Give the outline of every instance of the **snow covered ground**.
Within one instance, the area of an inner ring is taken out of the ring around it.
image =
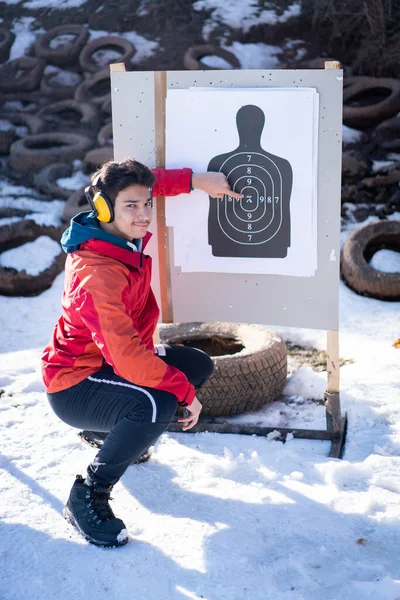
[[[161,438],[151,462],[130,468],[115,490],[115,510],[129,527],[130,544],[113,552],[89,546],[62,518],[62,508],[76,473],[83,472],[95,451],[82,445],[74,430],[59,422],[47,404],[39,370],[40,354],[58,317],[63,278],[61,273],[49,290],[34,298],[0,298],[0,421],[0,486],[2,521],[0,525],[0,599],[5,600],[48,600],[56,594],[60,600],[83,599],[89,595],[104,598],[243,600],[296,599],[400,600],[400,570],[397,553],[400,510],[399,450],[400,446],[399,367],[400,351],[392,345],[399,334],[400,303],[387,303],[358,296],[340,283],[341,324],[340,329],[341,356],[355,361],[341,368],[343,410],[348,412],[349,426],[344,460],[328,459],[329,443],[291,439],[284,445],[269,438],[211,434],[166,434]],[[324,427],[324,408],[311,400],[323,397],[327,375],[303,366],[294,373],[285,386],[285,400],[254,414],[238,416],[236,420],[278,426]],[[23,246],[5,254],[9,265],[43,268],[55,247],[38,240],[33,261],[33,250]],[[287,339],[324,348],[325,332],[273,328]],[[398,253],[382,251],[374,256],[374,265],[387,271],[400,270]],[[44,211],[53,205],[53,222],[59,217],[59,204],[36,201],[34,217],[40,222]],[[3,185],[0,207],[10,203],[15,188]],[[13,207],[26,206],[28,199],[13,200]],[[349,224],[343,235],[343,240],[356,225]]]
[[[283,11],[283,14],[278,15],[276,9],[276,2],[271,1],[269,7],[266,2],[264,7],[260,8],[261,3],[256,0],[249,0],[246,2],[239,2],[236,0],[226,0],[222,3],[221,0],[196,0],[193,4],[195,10],[212,10],[211,15],[203,29],[203,35],[204,39],[208,39],[211,33],[218,24],[235,29],[239,29],[245,32],[249,30],[252,26],[264,23],[271,25],[288,20],[289,18],[298,16],[301,11],[301,7],[300,2],[294,1],[290,3],[287,9]]]
[[[95,451],[82,445],[74,430],[58,420],[48,406],[39,371],[40,354],[59,315],[63,278],[61,273],[50,289],[35,298],[0,298],[0,600],[87,600],[137,600],[400,600],[400,569],[398,555],[400,516],[400,383],[399,374],[400,350],[392,345],[400,335],[400,303],[387,303],[358,296],[340,282],[340,356],[354,361],[341,368],[341,401],[350,419],[344,460],[329,459],[329,443],[290,439],[284,444],[267,438],[211,434],[167,434],[162,437],[150,462],[130,468],[114,492],[114,511],[126,521],[130,534],[130,544],[114,551],[89,546],[62,518],[62,509],[76,473],[83,473]],[[289,427],[324,427],[324,408],[315,402],[325,391],[326,375],[303,366],[288,379],[284,399],[258,413],[238,416],[237,421]],[[43,202],[30,190],[0,182],[0,206],[33,210],[28,217],[45,224],[58,223],[64,206],[63,201]],[[1,264],[40,270],[59,249],[47,238],[2,254]],[[196,5],[214,10],[207,31],[218,21],[233,27],[250,26],[259,16],[255,0],[242,13],[231,1],[197,0]],[[276,67],[275,48],[237,43],[228,48],[254,67],[249,54]],[[325,332],[273,327],[287,340],[325,349]],[[22,55],[33,40],[30,17],[23,17],[13,26],[17,36],[11,58]],[[374,256],[374,267],[387,271],[400,271],[399,254],[382,250]],[[156,50],[157,44],[131,37],[145,57]],[[83,175],[78,171],[62,185],[80,188]],[[55,0],[29,0],[24,6],[56,5]],[[278,17],[266,9],[260,15],[265,22],[275,22]],[[295,1],[279,19],[285,19],[299,9]],[[348,222],[342,233],[343,242],[357,225]],[[344,130],[347,143],[357,139],[357,132]],[[82,4],[81,0],[65,0],[60,8]],[[0,226],[18,218],[0,219]]]

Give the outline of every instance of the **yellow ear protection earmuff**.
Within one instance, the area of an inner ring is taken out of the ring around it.
[[[92,184],[85,188],[85,196],[94,213],[94,215],[100,222],[111,223],[114,219],[114,208],[110,199],[105,192],[101,190],[101,185],[99,185],[100,173],[93,182]],[[100,188],[99,192],[94,193],[94,188]]]

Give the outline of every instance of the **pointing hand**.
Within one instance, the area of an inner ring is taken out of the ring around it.
[[[193,173],[192,178],[192,184],[194,189],[199,189],[205,192],[210,196],[216,198],[223,198],[225,194],[233,198],[244,198],[243,194],[231,191],[229,184],[225,175],[220,172],[208,172],[197,174]]]

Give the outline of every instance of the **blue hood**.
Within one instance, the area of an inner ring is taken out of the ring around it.
[[[100,239],[108,242],[128,250],[135,251],[141,251],[142,247],[142,239],[129,241],[107,232],[100,228],[99,223],[92,211],[88,212],[82,212],[78,214],[71,219],[70,225],[63,234],[61,240],[61,244],[64,251],[68,254],[78,250],[81,244],[91,239]]]

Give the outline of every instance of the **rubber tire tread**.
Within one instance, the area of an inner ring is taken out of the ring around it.
[[[97,140],[99,146],[108,146],[113,145],[113,143],[109,144],[108,140],[113,138],[113,129],[112,122],[110,122],[101,127],[101,128],[98,133]]]
[[[45,120],[54,120],[58,122],[60,126],[65,128],[67,125],[65,121],[59,114],[68,109],[80,115],[73,123],[73,125],[78,127],[85,126],[97,131],[99,124],[99,119],[98,110],[93,106],[88,103],[78,101],[74,99],[66,99],[53,103],[38,111],[37,116]]]
[[[29,92],[35,90],[39,87],[43,74],[45,66],[45,62],[37,58],[27,56],[23,56],[3,64],[0,68],[0,91],[8,93],[13,92]],[[20,69],[25,73],[20,77],[15,77]]]
[[[347,77],[344,82],[343,99],[343,122],[346,126],[363,129],[395,116],[400,110],[400,80],[392,78],[377,78],[361,76],[355,76],[353,77]],[[385,88],[390,90],[390,95],[379,102],[373,104],[362,106],[348,106],[346,103],[352,98],[363,92],[379,88]]]
[[[183,58],[183,62],[186,69],[193,70],[218,70],[218,68],[207,66],[201,62],[201,58],[208,56],[217,56],[224,59],[235,69],[240,69],[241,67],[240,62],[234,54],[222,48],[208,44],[201,45],[194,45],[187,49]]]
[[[15,34],[7,29],[2,27],[0,30],[0,61],[1,63],[5,62],[9,60],[10,51],[13,44],[15,40]]]
[[[51,83],[52,79],[56,77],[59,73],[48,73],[44,72],[40,85],[40,90],[43,95],[47,96],[56,100],[64,100],[73,99],[75,93],[77,88],[83,81],[83,78],[80,74],[80,81],[71,85],[52,85]]]
[[[231,323],[185,323],[183,324],[170,324],[160,328],[160,338],[162,343],[173,343],[180,339],[190,339],[215,335],[221,335],[225,337],[233,337],[239,340],[250,352],[243,355],[238,354],[213,357],[215,372],[198,392],[197,396],[203,407],[202,414],[212,416],[227,416],[250,411],[256,411],[277,399],[283,391],[287,375],[287,352],[285,343],[278,335],[265,329],[265,343],[253,348],[248,348],[246,338],[251,339],[252,333],[257,326]]]
[[[68,199],[72,191],[61,187],[57,184],[57,179],[65,177],[69,177],[72,175],[73,167],[71,163],[54,163],[42,169],[35,177],[34,180],[35,187],[41,192],[47,195],[51,200],[58,199]]]
[[[53,64],[59,66],[64,66],[71,65],[77,62],[79,56],[89,37],[89,32],[87,28],[77,24],[67,24],[51,28],[39,38],[35,43],[34,47],[36,56],[45,59],[47,63]],[[71,33],[77,37],[71,42],[53,49],[49,47],[51,42],[54,38]]]
[[[94,75],[89,79],[85,79],[76,89],[74,97],[77,102],[82,103],[82,102],[96,105],[101,107],[104,102],[111,96],[110,91],[110,69],[104,69]],[[108,81],[109,85],[107,85],[107,91],[99,96],[90,92],[98,83],[104,81]]]
[[[341,271],[342,277],[349,287],[361,295],[388,301],[400,301],[400,273],[386,273],[371,267],[369,263],[374,253],[381,249],[389,248],[400,251],[400,221],[380,221],[365,225],[357,230],[349,237],[344,245],[341,256]]]
[[[79,159],[83,158],[87,151],[92,147],[93,143],[91,139],[78,133],[70,133],[60,132],[58,133],[45,133],[28,136],[17,141],[12,144],[10,150],[10,160],[12,168],[21,173],[26,173],[39,170],[47,166],[53,162],[64,162],[70,160]],[[57,145],[39,149],[29,147],[29,143],[34,142],[40,143],[46,141],[50,143],[54,141]]]
[[[51,286],[56,276],[63,271],[65,263],[65,255],[60,246],[60,253],[55,257],[51,266],[46,269],[37,275],[32,275],[28,274],[24,271],[18,271],[14,268],[0,267],[0,294],[6,296],[37,296]],[[62,230],[53,226],[38,225],[35,221],[27,219],[28,220],[22,220],[0,227],[0,252],[23,245],[28,242],[32,242],[40,236],[45,235],[50,237],[59,243],[62,234]]]
[[[92,55],[101,48],[110,47],[114,47],[121,51],[121,57],[112,62],[127,62],[133,57],[136,52],[136,48],[126,39],[115,36],[102,36],[88,42],[81,52],[79,58],[79,63],[83,71],[84,71],[94,74],[98,72],[101,67],[92,59]]]
[[[43,119],[33,114],[13,111],[11,112],[3,112],[1,118],[10,121],[14,125],[25,125],[28,129],[30,134],[35,134],[43,132],[45,125]]]
[[[68,198],[65,204],[62,219],[65,223],[69,224],[70,220],[77,214],[81,212],[91,210],[84,193],[85,187],[83,187],[78,190],[72,193]],[[84,201],[82,204],[82,200]]]

